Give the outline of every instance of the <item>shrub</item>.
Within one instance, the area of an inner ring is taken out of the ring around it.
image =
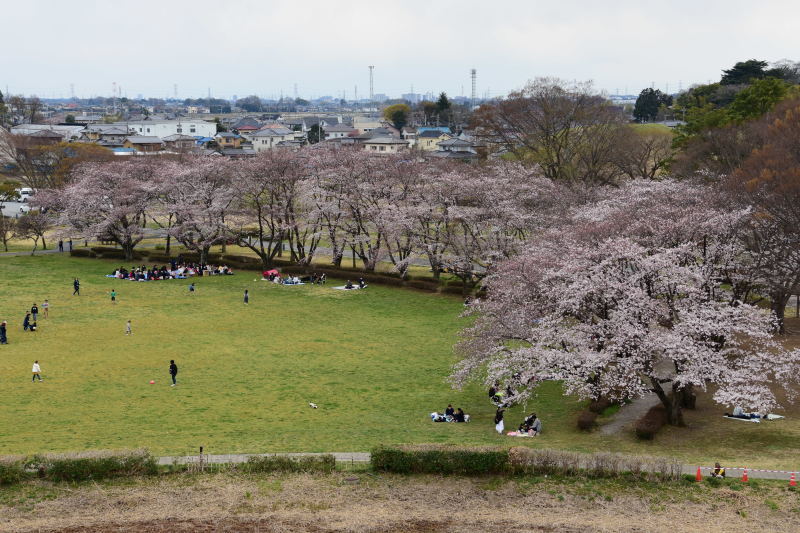
[[[84,248],[77,248],[70,251],[70,255],[74,257],[79,257],[94,258],[98,257],[96,253],[90,249]]]
[[[600,452],[589,454],[582,454],[566,451],[515,447],[508,451],[511,472],[538,475],[569,475],[582,474],[590,478],[612,478],[628,476],[638,479],[659,480],[676,480],[681,477],[682,465],[669,458],[637,456]]]
[[[241,264],[256,265],[261,265],[261,259],[257,257],[241,255],[236,255],[226,254],[221,256],[223,262],[227,263],[231,263],[233,262]]]
[[[598,415],[596,412],[588,411],[581,411],[577,419],[577,425],[580,430],[585,431],[590,431],[595,428]]]
[[[329,473],[333,471],[335,467],[335,457],[329,453],[324,455],[296,457],[278,456],[251,456],[246,463],[241,464],[238,468],[246,472],[254,473],[275,472],[324,472]]]
[[[612,405],[612,401],[604,397],[600,397],[599,399],[593,400],[589,404],[588,409],[589,411],[597,414],[601,414],[604,410]]]
[[[51,454],[33,457],[28,460],[27,467],[38,469],[42,476],[53,481],[79,481],[148,475],[157,474],[157,466],[156,459],[145,450],[116,452],[92,452],[73,454]]]
[[[0,459],[0,485],[6,485],[18,483],[27,477],[24,467],[23,461],[19,459]]]
[[[464,291],[463,286],[451,286],[442,287],[441,292],[448,294],[461,295],[465,294],[464,293]]]
[[[107,252],[120,252],[121,250],[122,249],[116,247],[102,246],[95,246],[88,248],[92,251],[98,254],[103,254]]]
[[[667,416],[666,411],[663,405],[659,404],[651,408],[637,423],[635,427],[635,432],[637,437],[643,440],[653,440],[656,434],[667,422]]]
[[[418,289],[423,290],[430,291],[434,292],[438,290],[439,286],[437,282],[418,280],[411,280],[406,283],[407,286]]]
[[[398,473],[425,473],[474,475],[479,474],[495,474],[508,472],[508,451],[504,449],[492,448],[463,448],[452,446],[431,446],[387,447],[380,447],[373,450],[371,454],[372,465],[375,470]]]

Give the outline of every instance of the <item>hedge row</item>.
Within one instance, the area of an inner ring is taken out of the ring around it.
[[[12,458],[0,460],[0,484],[16,483],[36,475],[42,478],[54,481],[80,481],[151,475],[156,474],[158,470],[156,459],[145,450],[135,450],[133,451],[106,451],[71,454],[55,454],[37,455],[25,458]]]
[[[335,468],[335,457],[329,454],[314,456],[293,457],[279,456],[251,456],[246,463],[237,466],[237,470],[252,473],[281,472],[320,472],[331,473]]]
[[[639,479],[676,480],[681,476],[682,465],[673,459],[606,453],[581,454],[576,452],[518,447],[509,449],[499,448],[472,448],[438,445],[380,447],[372,451],[372,465],[375,470],[405,474],[419,473],[472,475],[491,474],[556,475],[570,476],[579,475],[590,478],[632,477]]]
[[[273,266],[287,274],[305,276],[314,273],[318,275],[325,274],[328,278],[357,280],[362,277],[367,284],[376,284],[400,287],[408,287],[431,292],[459,295],[464,294],[464,283],[460,280],[446,280],[436,281],[429,277],[411,276],[403,280],[398,273],[382,273],[368,272],[343,266],[337,267],[322,267],[296,264],[282,259],[273,259]],[[260,259],[252,256],[210,253],[207,258],[208,262],[214,264],[220,263],[225,264],[235,270],[250,270],[261,271],[263,267]],[[118,248],[96,246],[91,248],[76,249],[70,252],[72,256],[81,257],[124,260],[124,252]],[[153,264],[167,264],[176,256],[169,256],[158,250],[143,250],[134,252],[134,261],[144,260]],[[180,254],[185,262],[199,262],[199,254],[192,252],[185,252]],[[486,297],[485,292],[479,291],[476,297]]]
[[[507,473],[509,466],[508,450],[489,448],[469,448],[438,446],[414,447],[380,447],[371,451],[371,460],[374,470],[407,474],[412,473],[457,474],[466,475]]]

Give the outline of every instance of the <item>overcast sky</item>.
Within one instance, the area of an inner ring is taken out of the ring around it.
[[[600,90],[636,93],[652,84],[664,90],[718,79],[721,70],[750,57],[772,61],[788,58],[800,61],[800,2],[769,0],[550,1],[470,0],[291,0],[142,0],[127,2],[93,0],[3,0],[0,4],[4,45],[0,54],[0,90],[46,97],[69,96],[71,83],[77,96],[110,95],[115,81],[126,96],[173,96],[175,83],[179,97],[219,96],[258,94],[264,97],[293,96],[295,83],[300,97],[331,95],[352,97],[357,85],[359,98],[369,95],[369,65],[375,65],[374,91],[392,96],[411,91],[470,95],[470,68],[476,68],[478,96],[505,94],[538,75],[593,81]]]

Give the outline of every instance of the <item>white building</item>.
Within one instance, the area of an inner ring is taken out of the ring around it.
[[[115,124],[126,126],[137,135],[144,136],[154,136],[162,138],[178,134],[207,137],[214,137],[217,132],[215,123],[202,120],[186,119],[182,120],[146,120],[131,122],[120,122]]]
[[[10,131],[14,135],[34,135],[43,132],[53,132],[61,135],[63,141],[67,142],[79,139],[84,126],[82,125],[61,125],[39,124],[24,124],[13,126]]]
[[[283,141],[293,141],[297,132],[287,128],[276,126],[264,128],[253,134],[249,134],[248,137],[252,142],[253,148],[256,153],[273,148],[279,143]]]

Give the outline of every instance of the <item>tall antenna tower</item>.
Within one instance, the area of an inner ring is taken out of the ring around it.
[[[112,82],[112,96],[113,110],[116,115],[116,104],[117,88],[117,84],[114,80],[114,82]]]
[[[373,73],[375,67],[372,65],[367,68],[369,68],[370,88],[369,93],[369,97],[370,101],[374,101],[374,83],[373,85],[374,77]]]
[[[470,70],[471,80],[471,108],[474,108],[475,104],[476,96],[476,80],[477,72],[475,68]]]
[[[357,102],[358,100],[358,89],[357,85],[358,84],[354,85],[354,101]]]
[[[293,87],[294,93],[294,98],[297,99],[298,97],[298,87],[297,83],[294,83]]]
[[[71,83],[70,86],[70,95],[71,99],[74,99],[75,97],[74,87],[74,83]]]
[[[175,84],[173,86],[173,95],[176,100],[178,96],[178,86],[179,85]]]

